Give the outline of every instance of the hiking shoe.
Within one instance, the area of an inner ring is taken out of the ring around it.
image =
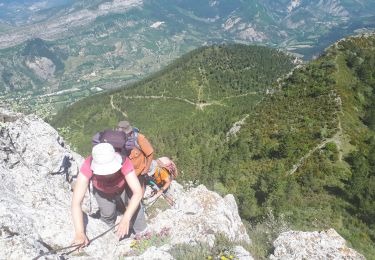
[[[101,215],[100,214],[100,210],[97,210],[95,213],[89,214],[90,217],[96,219],[100,219]]]

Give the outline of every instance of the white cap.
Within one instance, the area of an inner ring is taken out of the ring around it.
[[[100,143],[93,147],[92,151],[92,155],[91,170],[92,168],[94,174],[101,175],[109,175],[115,173],[122,168],[122,158],[120,154],[116,153],[112,145],[108,143]]]

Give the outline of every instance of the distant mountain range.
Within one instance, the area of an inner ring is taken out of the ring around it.
[[[360,0],[330,0],[326,1],[310,0],[247,1],[237,0],[193,0],[189,1],[175,0],[116,0],[110,1],[96,0],[90,1],[46,0],[44,1],[13,1],[9,3],[0,1],[0,85],[0,91],[3,100],[12,100],[13,104],[28,105],[28,109],[52,104],[55,108],[63,107],[81,98],[106,89],[111,89],[126,85],[160,69],[171,61],[194,48],[207,45],[234,42],[249,44],[260,44],[282,49],[308,59],[320,53],[327,45],[346,35],[375,28],[375,2]]]

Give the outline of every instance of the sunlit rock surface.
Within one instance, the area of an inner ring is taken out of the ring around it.
[[[291,231],[282,233],[274,242],[275,251],[270,257],[270,259],[310,259],[314,260],[321,259],[355,259],[362,260],[366,258],[354,250],[346,246],[346,242],[333,228],[328,230],[319,232],[311,232]]]

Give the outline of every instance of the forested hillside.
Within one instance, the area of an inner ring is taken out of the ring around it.
[[[81,154],[88,154],[91,150],[91,142],[90,138],[96,131],[115,126],[118,121],[126,117],[150,137],[158,154],[169,154],[179,158],[185,158],[181,163],[185,164],[188,172],[200,172],[201,167],[206,167],[207,163],[202,161],[201,155],[203,151],[211,159],[212,148],[225,142],[225,134],[233,123],[252,111],[255,104],[277,78],[290,71],[293,66],[292,58],[281,52],[264,47],[240,45],[206,47],[198,49],[185,55],[159,72],[127,88],[113,92],[96,95],[76,103],[56,116],[52,122],[57,128],[63,128],[69,132],[69,140]],[[202,142],[210,143],[209,147],[201,147]]]
[[[311,230],[333,227],[357,249],[370,259],[374,256],[375,178],[373,151],[375,147],[374,135],[375,115],[374,93],[375,67],[375,36],[361,36],[343,40],[332,46],[320,58],[296,69],[289,77],[280,78],[292,69],[291,59],[274,50],[258,47],[238,45],[203,48],[190,53],[158,73],[126,89],[95,96],[77,103],[60,113],[52,122],[78,151],[85,154],[89,153],[91,136],[98,130],[115,126],[118,120],[126,117],[152,140],[158,155],[165,155],[173,157],[181,171],[181,180],[198,180],[218,192],[235,194],[242,216],[253,227],[262,222],[271,210],[277,219],[285,219],[292,228]],[[228,131],[240,120],[242,124],[238,133]]]
[[[280,91],[263,99],[243,128],[239,135],[222,148],[225,152],[214,168],[215,178],[207,177],[206,182],[220,182],[227,192],[236,194],[240,205],[242,216],[253,221],[260,219],[270,207],[276,215],[282,215],[292,223],[295,228],[311,229],[333,227],[346,237],[353,245],[370,259],[374,256],[375,226],[375,179],[373,151],[374,152],[373,111],[375,68],[375,36],[361,36],[340,41],[329,49],[322,57],[294,71],[292,75],[280,84]]]

